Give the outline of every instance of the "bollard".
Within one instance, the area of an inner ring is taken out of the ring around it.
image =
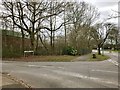
[[[94,52],[93,54],[93,58],[96,58],[96,54]]]

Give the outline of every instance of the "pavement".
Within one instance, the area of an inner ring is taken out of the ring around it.
[[[86,54],[88,55],[83,55],[79,57],[72,60],[70,60],[74,62],[79,61],[86,61],[90,58],[90,54]]]
[[[113,61],[117,63],[118,63],[118,59],[116,53],[106,53],[108,52],[104,53],[108,55],[111,57],[111,61],[107,60],[103,61],[90,62],[84,61],[79,61],[79,60],[75,62],[18,62],[14,61],[10,62],[11,61],[2,62],[2,72],[6,72],[13,77],[14,77],[19,81],[25,82],[24,83],[25,85],[32,88],[118,88],[118,66],[114,63],[110,62]],[[4,84],[3,87],[6,86],[15,87],[16,83],[15,83],[10,80],[11,83]],[[3,76],[3,82],[5,82],[5,78]]]
[[[4,88],[24,88],[26,87],[22,85],[18,82],[17,82],[7,75],[5,74],[2,75],[1,73],[0,77],[2,77],[0,80],[1,81],[2,81],[0,84],[0,88],[2,88],[2,90],[4,90]]]

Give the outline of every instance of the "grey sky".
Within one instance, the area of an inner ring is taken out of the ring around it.
[[[114,15],[113,16],[117,15],[116,11],[118,11],[118,3],[120,0],[80,0],[83,1],[87,2],[93,5],[97,8],[98,8],[98,9],[101,14],[100,18],[102,19],[100,20],[106,20],[104,19],[109,18],[110,15]],[[118,23],[118,19],[116,18],[117,19],[112,19],[108,21],[118,24],[116,23]]]
[[[99,11],[101,15],[100,18],[102,20],[106,20],[104,19],[109,18],[110,15],[114,15],[113,16],[117,15],[116,11],[118,11],[118,3],[120,0],[58,0],[61,1],[83,1],[87,2],[91,4],[97,8],[98,8]],[[118,23],[118,19],[112,19],[108,21],[113,22],[117,24]],[[0,1],[1,3],[1,0]],[[8,0],[8,1],[9,1],[10,0]],[[47,1],[48,0],[46,0],[46,1]]]

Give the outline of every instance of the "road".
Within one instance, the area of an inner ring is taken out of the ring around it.
[[[20,80],[25,81],[23,82],[34,88],[118,88],[118,67],[115,62],[114,64],[112,61],[118,62],[118,58],[117,53],[105,53],[107,54],[112,58],[109,60],[102,61],[88,62],[84,61],[72,62],[14,62],[6,61],[2,63],[2,72],[6,72]]]

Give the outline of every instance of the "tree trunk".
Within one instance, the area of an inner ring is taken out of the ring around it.
[[[48,49],[45,44],[44,44],[42,39],[40,35],[39,36],[40,40],[46,51],[48,52]]]
[[[53,45],[52,46],[53,54],[55,54],[55,32],[53,30]]]
[[[116,36],[115,42],[116,40],[115,49],[118,50],[118,41]]]
[[[52,17],[50,17],[50,31],[51,29],[50,34],[50,52],[52,56],[53,53],[53,30],[52,25],[53,27]]]
[[[66,48],[67,40],[67,35],[66,26],[65,21],[66,23],[65,14],[65,9],[64,11],[64,25],[65,37],[65,46]]]
[[[21,28],[22,38],[22,54],[24,54],[24,33],[22,29]]]
[[[113,45],[112,42],[112,38],[111,40],[111,51],[113,47],[112,46]]]
[[[98,45],[98,55],[101,55],[100,45]]]
[[[39,41],[38,32],[37,35],[36,46],[35,50],[37,53],[38,49],[38,39]]]
[[[53,34],[52,30],[51,30],[50,43],[50,48],[51,50],[50,51],[52,56],[53,52]]]
[[[33,50],[35,50],[34,45],[34,33],[31,32],[30,36],[31,44],[31,50],[35,51]]]

